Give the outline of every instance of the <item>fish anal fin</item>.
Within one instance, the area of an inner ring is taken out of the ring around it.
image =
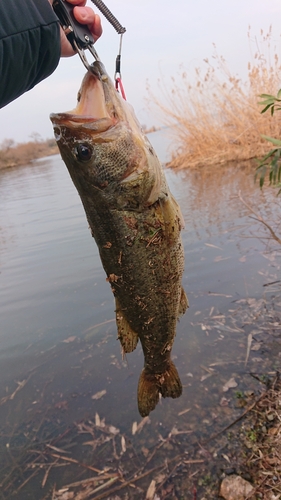
[[[136,347],[138,342],[138,336],[133,330],[123,314],[121,309],[116,300],[116,319],[118,334],[118,339],[119,339],[124,352],[125,353],[129,353],[133,351]]]
[[[184,314],[189,307],[189,302],[186,294],[183,288],[181,288],[181,293],[179,306],[178,313],[178,318]]]
[[[161,393],[163,397],[169,397],[176,398],[181,396],[182,392],[182,385],[176,368],[173,362],[170,360],[164,373],[160,374],[156,374],[150,373],[145,367],[140,376],[138,387],[138,408],[141,415],[143,417],[147,416],[153,410],[154,410],[159,400],[159,393]]]

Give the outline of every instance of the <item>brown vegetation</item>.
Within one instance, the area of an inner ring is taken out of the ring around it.
[[[172,78],[170,84],[161,85],[162,101],[152,95],[152,101],[163,114],[165,124],[171,127],[175,145],[177,149],[169,166],[178,168],[225,163],[229,161],[246,160],[263,156],[271,147],[268,142],[261,138],[261,134],[274,137],[280,137],[281,118],[280,114],[273,117],[269,114],[261,115],[261,107],[259,103],[261,93],[275,94],[279,90],[281,65],[276,52],[275,47],[271,48],[271,28],[265,36],[261,30],[261,42],[255,41],[256,53],[252,56],[253,62],[248,64],[248,74],[247,81],[243,82],[231,73],[227,66],[225,59],[217,54],[216,47],[212,62],[207,59],[204,60],[207,68],[205,72],[200,69],[195,69],[195,79],[183,71],[179,79]],[[250,32],[248,36],[250,41]]]
[[[254,493],[261,493],[258,497],[267,500],[276,500],[280,498],[281,484],[281,387],[280,376],[278,373],[277,376],[268,389],[262,396],[243,425],[242,430],[242,435],[244,435],[244,448],[248,448],[248,453],[245,453],[245,465],[253,477],[255,489]],[[254,498],[253,494],[250,498]]]
[[[17,143],[12,139],[5,139],[0,145],[0,169],[5,168],[28,164],[34,160],[40,158],[58,153],[57,145],[55,140],[53,139],[42,140],[37,134],[33,134],[32,140],[26,143]]]

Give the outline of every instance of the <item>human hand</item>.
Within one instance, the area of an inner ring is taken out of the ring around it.
[[[95,14],[93,10],[89,7],[85,6],[87,0],[66,0],[71,4],[75,6],[73,10],[73,14],[75,18],[79,23],[87,25],[92,34],[95,41],[100,37],[102,33],[102,29],[101,22],[99,15]],[[61,27],[60,34],[61,32],[61,57],[68,57],[73,55],[76,53],[73,49],[71,45]],[[47,0],[52,4],[54,0]]]

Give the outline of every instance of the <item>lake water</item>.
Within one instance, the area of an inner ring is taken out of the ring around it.
[[[96,245],[90,233],[80,200],[60,156],[54,156],[23,167],[0,171],[0,417],[2,498],[10,498],[6,480],[16,456],[21,453],[33,431],[48,427],[50,435],[58,435],[75,422],[93,418],[97,414],[125,434],[130,434],[133,422],[140,422],[136,396],[138,380],[143,364],[143,356],[140,346],[123,360],[117,339],[112,293],[101,265]],[[253,182],[253,170],[237,166],[194,171],[166,172],[168,182],[182,209],[186,225],[183,235],[186,262],[183,284],[189,298],[190,308],[179,322],[172,354],[184,385],[183,396],[176,400],[164,399],[151,414],[145,437],[136,438],[135,448],[152,442],[159,429],[171,430],[173,426],[195,433],[197,437],[209,435],[216,426],[223,427],[236,409],[232,402],[234,391],[259,388],[259,384],[249,373],[271,373],[280,366],[280,343],[278,323],[272,314],[272,325],[268,332],[256,322],[275,299],[275,314],[279,317],[280,306],[278,282],[280,275],[280,255],[278,246],[268,240],[266,231],[239,199],[238,192],[270,223],[280,216],[279,204],[271,192],[265,197]],[[14,498],[43,498],[34,485],[29,490],[21,489]],[[163,134],[157,133],[150,136],[160,157],[164,160]],[[233,377],[237,387],[224,393],[223,386]],[[249,333],[253,337],[245,366]],[[224,396],[229,399],[229,404],[219,404]],[[102,397],[91,398],[101,391],[106,391]],[[53,479],[50,474],[47,485],[51,487]],[[17,486],[24,481],[25,477],[17,479]],[[59,479],[63,485],[64,477],[62,473]]]

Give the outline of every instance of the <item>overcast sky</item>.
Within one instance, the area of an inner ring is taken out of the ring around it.
[[[232,72],[243,78],[247,75],[247,64],[251,57],[251,48],[254,52],[254,40],[250,48],[247,32],[250,24],[252,38],[260,39],[260,30],[267,32],[272,25],[273,38],[278,53],[281,57],[281,0],[211,0],[174,0],[170,3],[166,0],[144,0],[140,1],[112,0],[104,1],[127,31],[124,36],[122,58],[122,77],[128,100],[132,104],[141,123],[152,124],[156,121],[151,111],[147,111],[147,105],[145,101],[147,80],[157,94],[157,80],[164,75],[168,78],[177,74],[179,67],[183,64],[192,80],[194,68],[203,66],[203,59],[212,57],[214,42],[219,54],[223,56]],[[6,138],[12,138],[18,142],[29,140],[29,136],[34,132],[38,133],[44,138],[52,137],[52,128],[48,117],[51,112],[67,111],[75,106],[77,93],[85,70],[78,56],[61,61],[54,74],[30,91],[0,111],[0,143]],[[119,45],[119,36],[108,22],[103,19],[104,34],[96,44],[96,49],[109,74],[113,77],[116,56]],[[88,0],[88,5],[94,5]]]

